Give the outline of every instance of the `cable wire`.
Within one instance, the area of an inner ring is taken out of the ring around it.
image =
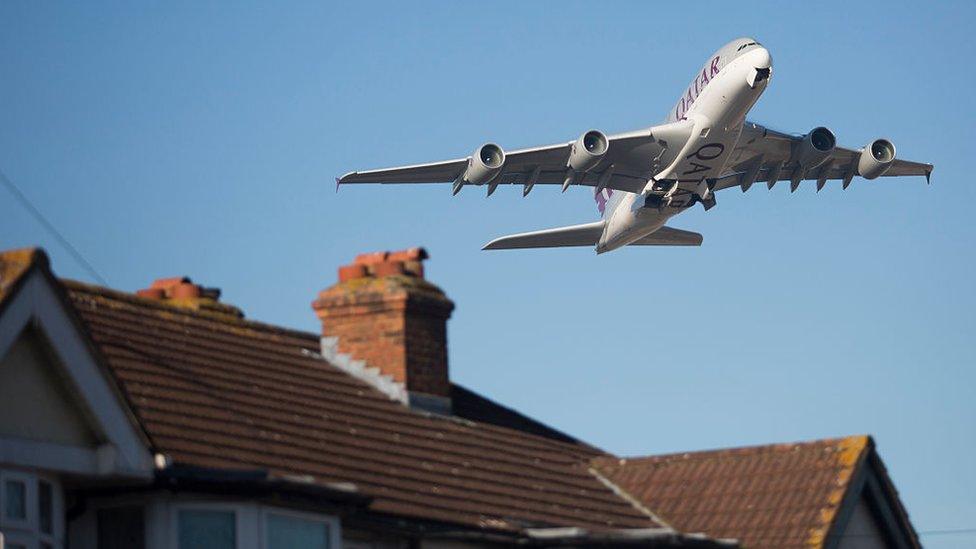
[[[0,180],[8,190],[17,200],[45,229],[55,237],[62,246],[94,279],[104,286],[108,286],[107,282],[84,257],[30,201],[18,187],[6,175],[1,169],[0,171]]]

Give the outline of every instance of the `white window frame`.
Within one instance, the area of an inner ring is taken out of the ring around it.
[[[10,469],[0,469],[0,529],[4,533],[6,543],[14,543],[23,544],[30,549],[39,549],[42,542],[50,544],[52,548],[58,549],[64,546],[64,517],[63,496],[60,483],[57,478],[22,470]],[[25,483],[25,516],[24,520],[6,518],[6,483],[9,479]],[[52,533],[44,533],[40,531],[39,486],[41,481],[48,483],[52,489]]]
[[[36,523],[39,542],[38,546],[41,547],[41,542],[47,542],[51,547],[58,548],[63,547],[64,518],[65,513],[62,490],[59,482],[55,479],[41,475],[37,475],[35,484],[36,496],[35,508],[37,511]],[[52,495],[51,503],[52,509],[51,524],[52,528],[50,533],[43,532],[41,528],[40,505],[40,482],[45,482],[51,487]]]
[[[268,519],[270,515],[276,515],[290,517],[308,521],[322,523],[326,525],[328,533],[328,545],[329,549],[341,549],[340,521],[337,517],[329,515],[324,515],[285,508],[281,508],[270,506],[262,506],[261,510],[259,526],[260,545],[261,549],[267,549],[268,543]]]

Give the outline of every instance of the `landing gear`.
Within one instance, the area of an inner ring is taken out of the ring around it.
[[[701,203],[706,211],[710,209],[716,205],[713,189],[715,180],[704,180],[699,183],[694,190],[680,188],[679,181],[673,180],[656,181],[651,191],[644,198],[643,207],[656,209],[662,211],[668,208],[679,209],[691,208],[695,203]]]

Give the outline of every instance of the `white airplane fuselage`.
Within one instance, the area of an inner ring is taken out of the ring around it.
[[[602,235],[597,245],[597,252],[601,253],[625,246],[653,233],[664,225],[668,219],[691,208],[696,202],[709,200],[711,191],[707,182],[720,176],[739,138],[746,115],[767,87],[772,66],[771,58],[767,50],[755,41],[744,45],[738,40],[725,46],[712,55],[667,117],[666,122],[688,121],[693,124],[692,136],[671,163],[649,180],[642,193],[612,191],[605,207],[605,223]]]

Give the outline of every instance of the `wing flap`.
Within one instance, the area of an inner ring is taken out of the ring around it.
[[[846,189],[852,176],[857,175],[857,163],[862,151],[843,147],[836,147],[822,165],[799,173],[800,167],[796,160],[796,146],[804,137],[799,135],[792,135],[776,131],[748,121],[743,128],[742,136],[729,162],[729,171],[716,180],[713,190],[719,190],[742,185],[745,190],[754,182],[745,179],[754,176],[754,181],[788,181],[798,175],[800,180],[818,182],[818,191],[826,180],[842,180]],[[934,168],[932,164],[896,159],[882,177],[915,176],[929,176]],[[754,166],[757,161],[761,163],[758,167]]]

